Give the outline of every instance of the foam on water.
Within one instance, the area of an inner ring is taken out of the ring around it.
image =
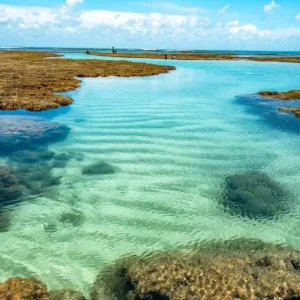
[[[53,169],[54,175],[62,176],[62,182],[42,195],[23,202],[12,210],[13,223],[9,231],[0,234],[1,241],[0,248],[1,282],[12,276],[34,276],[42,280],[51,288],[72,288],[88,292],[96,276],[103,266],[123,255],[131,253],[140,254],[144,252],[168,248],[178,245],[217,239],[228,239],[238,237],[259,238],[265,241],[281,242],[300,248],[300,196],[299,192],[300,174],[299,166],[300,140],[297,132],[276,128],[266,119],[235,99],[237,95],[251,94],[263,89],[285,90],[299,88],[300,70],[299,65],[275,63],[233,62],[167,61],[177,66],[177,71],[153,77],[141,78],[111,78],[84,79],[81,88],[67,94],[74,98],[74,104],[64,113],[53,117],[53,121],[65,124],[72,129],[66,140],[49,147],[57,153],[71,153],[84,155],[84,161],[71,159],[64,169]],[[294,195],[296,209],[276,220],[253,220],[226,213],[218,201],[222,194],[223,183],[226,176],[250,170],[263,171],[279,182]],[[82,174],[82,168],[100,161],[107,162],[116,168],[116,174],[88,176]],[[61,214],[74,208],[85,214],[85,222],[79,227],[57,221]],[[45,232],[44,223],[57,224],[56,232]],[[79,54],[69,54],[70,58],[86,58],[87,56]],[[148,62],[166,63],[162,61],[148,60]],[[275,107],[271,113],[278,114]],[[266,113],[262,106],[261,114]],[[283,114],[281,122],[286,120]]]

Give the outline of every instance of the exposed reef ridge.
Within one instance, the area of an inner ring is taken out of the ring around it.
[[[300,274],[298,266],[300,255],[299,251],[273,244],[269,244],[258,240],[247,240],[242,239],[233,241],[209,243],[193,248],[189,248],[176,252],[161,252],[143,257],[133,256],[122,258],[113,265],[101,272],[96,281],[91,296],[92,300],[109,300],[113,299],[128,300],[179,300],[186,299],[193,300],[203,299],[201,300],[264,299],[300,299]]]
[[[0,110],[8,110],[25,109],[31,111],[39,111],[56,108],[71,104],[73,100],[69,97],[61,95],[55,94],[57,92],[65,92],[73,90],[80,86],[81,81],[74,77],[97,77],[118,76],[122,77],[139,76],[150,76],[168,72],[176,67],[141,63],[135,63],[127,61],[84,60],[75,60],[58,58],[59,55],[50,53],[21,51],[0,51]],[[44,59],[49,57],[53,59]]]
[[[168,59],[185,60],[242,60],[264,62],[281,62],[300,63],[300,57],[276,56],[278,55],[270,56],[264,55],[246,56],[242,56],[233,54],[211,53],[188,53],[190,52],[182,53],[159,54],[155,53],[119,53],[115,54],[109,53],[89,52],[89,55],[100,56],[112,57],[131,58],[136,58],[159,59],[165,59],[166,54]]]

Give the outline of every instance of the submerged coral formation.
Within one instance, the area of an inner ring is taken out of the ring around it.
[[[12,201],[17,200],[22,194],[22,187],[20,183],[17,178],[13,169],[8,167],[0,166],[0,207],[1,209],[1,205],[8,204]]]
[[[48,53],[24,51],[6,51],[1,53],[0,58],[0,110],[15,110],[21,108],[32,111],[38,111],[55,108],[71,104],[73,100],[69,97],[57,94],[54,92],[64,92],[77,89],[82,81],[73,77],[96,77],[119,76],[129,77],[130,76],[146,76],[155,75],[168,72],[175,69],[174,67],[124,61],[86,60],[78,60],[55,58],[59,55]],[[43,59],[48,57],[53,57],[53,59]]]
[[[293,113],[296,117],[300,117],[300,107],[290,108],[292,107],[280,107],[279,109],[280,111]]]
[[[246,299],[300,299],[300,273],[294,266],[294,261],[299,261],[299,252],[283,247],[254,240],[237,240],[235,241],[205,244],[194,249],[171,252],[158,253],[144,257],[133,256],[121,259],[101,273],[95,282],[91,296],[92,300],[106,300],[110,299],[127,300],[151,300],[168,299],[172,300],[195,299],[219,300]]]
[[[5,282],[0,284],[0,300],[48,300],[49,297],[46,286],[41,282],[33,278],[28,279],[22,278],[11,278]]]
[[[281,185],[262,172],[247,172],[245,173],[239,174],[227,177],[226,179],[224,195],[224,205],[229,212],[252,218],[271,218],[291,210],[291,196],[285,191]]]
[[[62,213],[60,217],[59,216],[59,221],[63,223],[70,224],[75,227],[81,226],[84,222],[85,220],[85,216],[83,212],[74,209],[70,211]]]
[[[101,161],[101,162],[96,163],[85,167],[82,170],[82,174],[85,175],[107,175],[112,174],[116,172],[115,168],[109,164]]]
[[[70,128],[65,125],[49,121],[45,119],[39,117],[19,116],[14,116],[6,115],[0,117],[0,137],[1,143],[0,154],[4,155],[9,154],[15,151],[27,149],[34,149],[43,145],[53,142],[59,141],[64,139],[69,134]]]

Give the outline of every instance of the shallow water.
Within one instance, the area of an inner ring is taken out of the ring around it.
[[[42,194],[27,199],[12,209],[12,228],[7,232],[0,233],[0,264],[3,268],[0,277],[0,282],[12,276],[34,276],[42,280],[51,288],[72,288],[88,293],[95,278],[104,265],[125,254],[135,254],[215,239],[230,239],[238,237],[259,238],[265,241],[280,242],[300,248],[300,193],[298,187],[300,183],[300,138],[300,121],[293,116],[277,112],[278,101],[263,101],[242,95],[254,94],[260,90],[286,90],[299,88],[300,68],[297,64],[218,61],[167,61],[177,67],[176,71],[159,76],[140,78],[84,78],[81,88],[67,94],[74,98],[74,104],[66,109],[37,114],[71,127],[71,132],[65,141],[49,145],[49,149],[57,153],[68,153],[85,159],[70,159],[64,168],[53,168],[53,176],[61,176],[61,183],[52,187]],[[219,204],[226,176],[253,170],[264,172],[283,185],[293,196],[295,207],[290,213],[270,220],[257,220],[230,214]],[[100,160],[110,164],[117,170],[114,174],[90,176],[82,174],[81,169]],[[85,216],[85,222],[80,226],[59,222],[60,215],[73,209],[81,211]],[[71,58],[96,58],[80,54],[66,54]],[[55,232],[45,231],[45,223],[56,226]],[[165,64],[164,60],[131,60]],[[3,157],[0,161],[6,164],[7,158]]]

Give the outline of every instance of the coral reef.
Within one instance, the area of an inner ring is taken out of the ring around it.
[[[6,51],[1,53],[0,58],[0,110],[14,110],[22,108],[31,111],[38,111],[50,109],[71,104],[73,100],[69,97],[57,94],[54,92],[66,92],[78,88],[81,82],[80,80],[73,77],[93,77],[122,76],[126,77],[133,76],[144,76],[155,75],[168,72],[175,69],[174,67],[123,61],[85,60],[77,60],[57,58],[59,55],[48,53],[24,51]],[[53,57],[53,59],[43,59],[48,57]]]
[[[85,167],[82,170],[82,174],[85,175],[105,175],[112,174],[116,172],[115,168],[107,163],[103,162],[99,162]]]
[[[252,218],[269,218],[277,216],[290,210],[291,208],[291,199],[289,195],[280,185],[265,174],[260,172],[248,172],[240,174],[227,177],[226,179],[224,195],[224,205],[231,213],[238,214]]]
[[[106,300],[110,299],[127,300],[169,299],[173,300],[194,299],[224,300],[241,299],[300,299],[300,273],[294,266],[299,260],[299,252],[278,245],[268,244],[254,240],[238,240],[206,244],[190,249],[182,249],[181,251],[157,253],[143,257],[134,256],[121,259],[98,275],[91,294],[92,300]]]
[[[22,278],[10,278],[5,282],[0,284],[0,300],[48,300],[49,296],[45,285],[39,281],[33,278],[28,279]]]
[[[0,133],[1,147],[0,154],[4,155],[9,154],[15,151],[27,149],[34,149],[42,145],[61,140],[65,138],[68,134],[70,130],[66,125],[58,124],[60,123],[51,122],[39,117],[19,116],[7,116],[1,116],[0,121]]]
[[[55,290],[49,292],[49,296],[50,296],[49,300],[86,300],[85,296],[81,293],[77,291],[69,290]]]
[[[211,53],[192,53],[184,52],[186,53],[167,54],[167,59],[188,60],[243,60],[265,62],[281,62],[300,63],[300,57],[276,56],[272,56],[260,55],[250,56],[246,57],[233,54]],[[108,53],[90,52],[89,55],[100,56],[111,57],[134,58],[157,59],[165,59],[165,54],[149,53],[122,53],[118,52],[117,54]]]

